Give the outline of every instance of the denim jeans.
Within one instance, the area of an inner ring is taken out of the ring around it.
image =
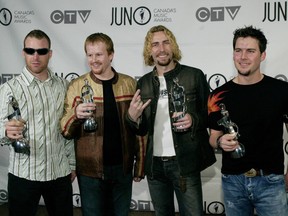
[[[126,175],[123,174],[123,165],[117,166],[104,166],[104,179],[98,179],[85,176],[81,175],[78,175],[78,179],[81,199],[81,203],[82,211],[83,216],[101,216],[105,215],[114,216],[128,216],[131,202],[132,190],[132,172]]]
[[[157,216],[175,216],[174,199],[174,192],[175,192],[179,208],[180,215],[183,216],[198,216],[203,215],[203,210],[202,191],[200,173],[196,173],[188,177],[180,177],[179,166],[177,160],[162,161],[159,159],[153,158],[153,176],[148,176],[147,178],[149,189],[150,194],[156,215]]]
[[[258,216],[288,216],[287,198],[285,188],[284,175],[277,175],[273,174],[265,176],[247,177],[243,175],[222,175],[222,187],[224,196],[224,200],[225,210],[227,216],[249,216],[254,215],[254,208]]]

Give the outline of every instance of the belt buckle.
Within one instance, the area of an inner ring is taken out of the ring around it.
[[[257,175],[257,171],[253,168],[243,174],[246,176],[247,177],[255,177]]]
[[[167,157],[161,157],[161,161],[166,162],[170,159]]]

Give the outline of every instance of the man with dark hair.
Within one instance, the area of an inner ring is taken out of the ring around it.
[[[233,43],[233,56],[234,64],[238,72],[237,76],[211,93],[208,103],[209,113],[210,143],[213,147],[222,149],[222,187],[224,196],[225,212],[227,216],[249,216],[254,214],[254,207],[258,215],[269,216],[281,216],[288,215],[287,198],[285,189],[284,172],[283,131],[283,123],[288,124],[288,83],[268,76],[262,73],[260,68],[261,62],[265,60],[267,40],[262,31],[252,26],[235,29]]]
[[[61,134],[60,125],[59,121],[63,113],[64,99],[68,82],[52,73],[48,66],[49,61],[52,56],[51,43],[47,34],[40,30],[33,30],[27,34],[24,40],[23,54],[26,64],[21,74],[0,86],[0,132],[1,144],[7,144],[10,148],[10,152],[8,182],[8,197],[9,215],[14,216],[22,215],[32,216],[36,214],[41,195],[42,195],[49,214],[54,216],[73,215],[72,192],[72,182],[75,177],[75,158],[73,140],[69,141],[63,138]]]

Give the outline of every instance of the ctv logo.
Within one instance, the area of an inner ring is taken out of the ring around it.
[[[203,7],[199,8],[196,12],[196,17],[200,22],[213,21],[225,21],[225,14],[229,13],[228,14],[233,21],[239,11],[241,6],[229,6],[227,7],[213,7],[209,8]]]
[[[3,84],[16,76],[20,74],[2,74],[0,77],[0,84]]]
[[[63,24],[77,24],[77,19],[79,16],[84,24],[87,20],[91,12],[91,10],[67,10],[63,11],[63,12],[59,10],[56,10],[52,12],[50,16],[51,21],[55,24],[59,24],[63,22],[65,23]]]

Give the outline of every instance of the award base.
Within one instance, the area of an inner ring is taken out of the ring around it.
[[[21,139],[13,141],[11,145],[13,146],[15,152],[18,153],[22,153],[28,155],[30,155],[30,147],[27,142],[26,139]]]
[[[94,118],[90,118],[88,119],[84,122],[83,127],[84,131],[89,132],[95,132],[97,128],[97,123],[95,119]]]
[[[0,145],[2,146],[7,145],[7,146],[11,145],[16,153],[21,153],[25,154],[29,156],[30,154],[30,147],[28,143],[28,140],[24,138],[16,140],[12,140],[7,137],[2,137],[4,138],[0,139]]]
[[[187,129],[182,129],[179,127],[173,127],[173,130],[176,132],[184,132],[189,130]]]
[[[237,148],[232,152],[231,153],[231,157],[236,159],[238,158],[242,158],[245,154],[245,149],[243,145],[244,144],[239,143],[239,147]]]

